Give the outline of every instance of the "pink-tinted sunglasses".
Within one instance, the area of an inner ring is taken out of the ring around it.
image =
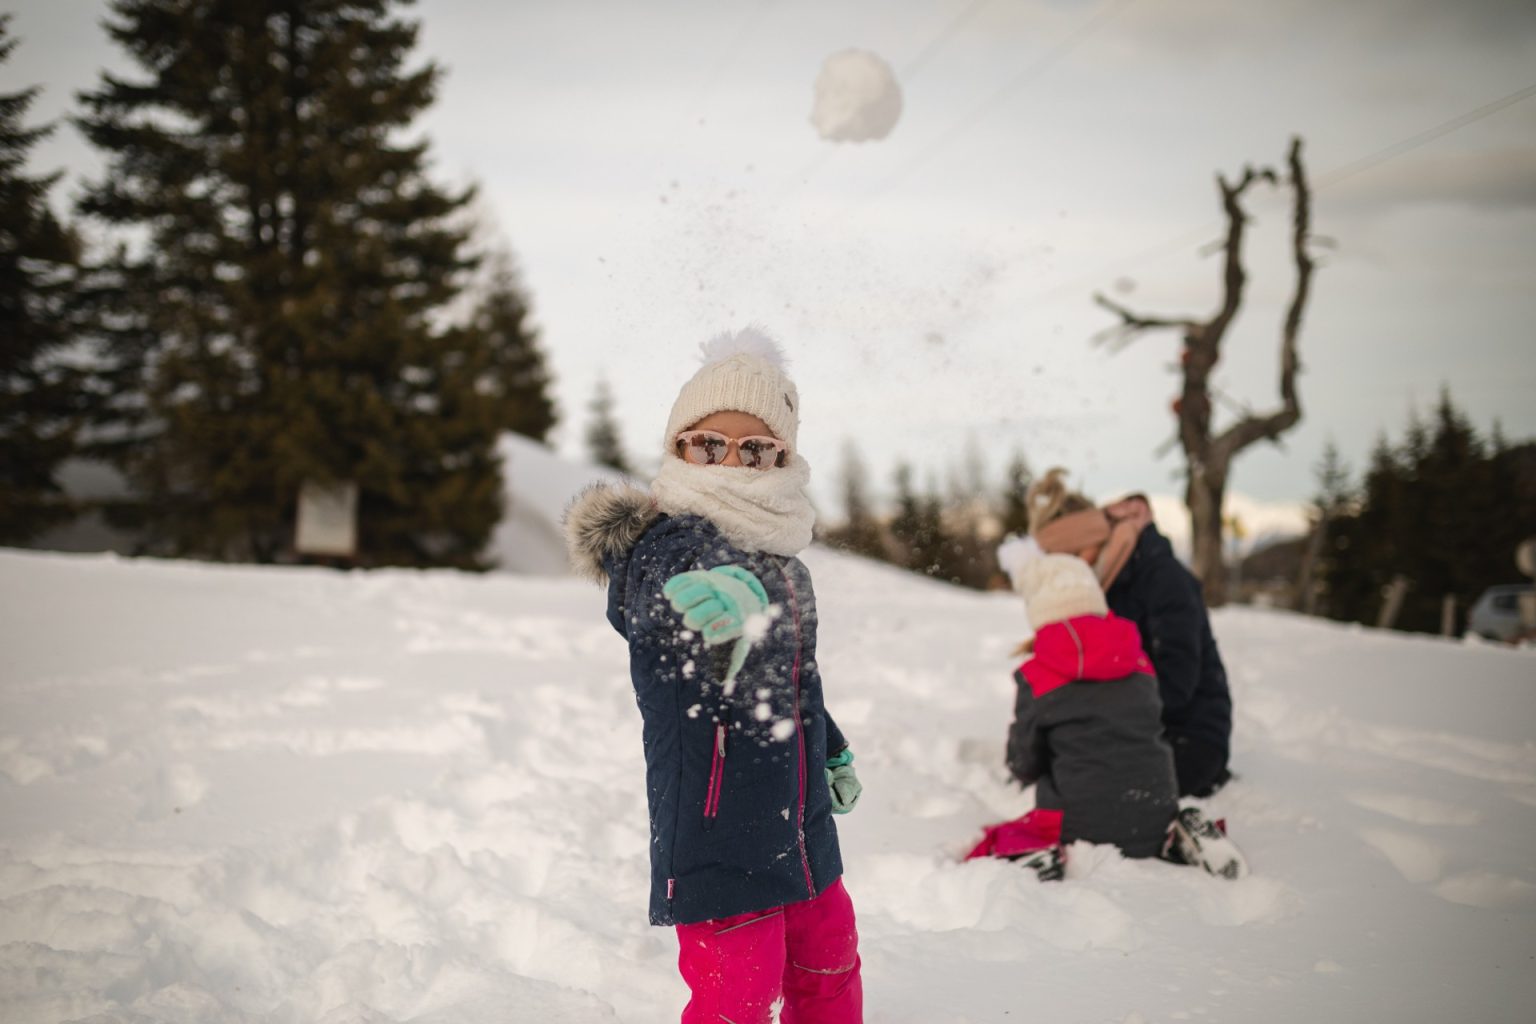
[[[788,446],[779,439],[767,436],[751,436],[740,438],[732,438],[718,432],[709,430],[690,430],[678,434],[675,440],[681,457],[687,462],[698,465],[720,465],[727,459],[732,448],[737,450],[742,466],[763,471],[784,464],[788,454]]]

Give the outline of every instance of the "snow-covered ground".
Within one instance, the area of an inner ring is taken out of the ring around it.
[[[645,925],[646,829],[639,736],[622,643],[603,621],[601,592],[571,579],[397,571],[346,573],[0,552],[0,1020],[42,1022],[233,1024],[481,1024],[674,1020],[684,998],[671,931]],[[999,765],[1022,615],[1013,597],[959,591],[814,550],[829,702],[854,743],[866,796],[840,827],[861,932],[870,1023],[1029,1022],[1528,1021],[1536,1000],[1536,661],[1529,653],[1380,633],[1233,609],[1215,619],[1237,696],[1236,782],[1211,802],[1251,858],[1254,876],[1236,883],[1086,847],[1074,849],[1067,882],[1043,884],[1009,864],[956,862],[981,825],[1025,807]]]

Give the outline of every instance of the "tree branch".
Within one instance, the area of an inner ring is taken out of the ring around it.
[[[1114,313],[1121,318],[1121,323],[1098,333],[1094,338],[1095,342],[1101,343],[1112,340],[1110,345],[1117,350],[1123,347],[1143,331],[1161,329],[1180,329],[1187,333],[1201,329],[1200,323],[1192,317],[1180,318],[1153,317],[1136,314],[1100,293],[1095,293],[1093,297],[1096,304]]]
[[[1295,194],[1292,230],[1292,253],[1297,272],[1296,286],[1282,328],[1279,387],[1282,408],[1263,416],[1249,414],[1234,424],[1213,441],[1213,449],[1229,458],[1244,448],[1264,438],[1274,440],[1301,419],[1301,409],[1295,381],[1299,368],[1297,344],[1303,312],[1310,293],[1311,279],[1315,265],[1307,250],[1310,238],[1311,193],[1301,156],[1301,140],[1297,136],[1292,142],[1288,157],[1291,183]]]
[[[1240,306],[1246,281],[1246,274],[1241,264],[1242,243],[1248,217],[1240,202],[1244,194],[1255,182],[1262,180],[1272,182],[1275,178],[1274,171],[1267,169],[1257,169],[1247,165],[1242,176],[1234,185],[1219,173],[1217,179],[1228,224],[1226,236],[1219,244],[1219,250],[1225,253],[1223,276],[1223,301],[1219,310],[1206,325],[1201,339],[1211,351],[1211,363],[1216,362],[1216,353],[1227,329]]]

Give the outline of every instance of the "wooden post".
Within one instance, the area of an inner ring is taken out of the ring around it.
[[[1387,629],[1392,628],[1399,613],[1410,583],[1405,576],[1397,574],[1384,590],[1384,601],[1376,624],[1378,628]]]
[[[1455,635],[1456,612],[1457,599],[1454,594],[1447,594],[1442,599],[1441,635],[1450,637]]]

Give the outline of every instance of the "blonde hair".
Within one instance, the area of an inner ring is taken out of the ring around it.
[[[1026,492],[1025,500],[1029,519],[1028,529],[1031,535],[1036,534],[1048,524],[1068,514],[1094,508],[1095,504],[1081,493],[1069,490],[1066,483],[1067,469],[1055,466],[1042,477],[1032,483]]]

